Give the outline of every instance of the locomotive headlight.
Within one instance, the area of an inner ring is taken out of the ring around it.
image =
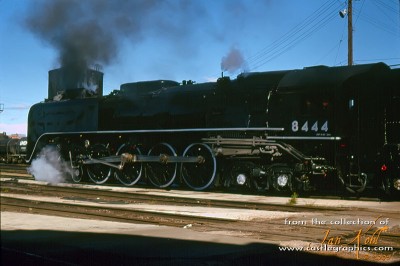
[[[394,181],[393,186],[395,189],[400,191],[400,179],[398,179]]]
[[[246,181],[247,178],[246,175],[242,174],[238,174],[240,175],[237,175],[236,180],[238,185],[244,185]]]
[[[280,187],[284,187],[288,184],[289,176],[286,174],[279,174],[279,176],[277,178],[277,183]]]

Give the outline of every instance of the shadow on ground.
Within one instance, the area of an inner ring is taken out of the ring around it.
[[[354,260],[346,260],[331,256],[323,256],[294,251],[290,252],[281,252],[276,245],[259,243],[240,245],[162,238],[116,234],[68,232],[43,230],[27,231],[1,231],[1,265],[283,265],[365,265],[365,262]]]

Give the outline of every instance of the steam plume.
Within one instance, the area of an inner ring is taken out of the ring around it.
[[[207,10],[208,1],[168,0],[35,0],[27,10],[27,14],[24,18],[24,26],[42,41],[57,50],[60,65],[68,70],[66,76],[77,77],[76,80],[80,80],[80,76],[87,67],[96,64],[107,66],[116,62],[121,45],[128,45],[133,46],[151,36],[167,40],[166,44],[170,44],[179,57],[195,56],[200,47],[197,39],[199,34],[207,34],[219,42],[234,34],[234,36],[241,35],[237,32],[227,31],[222,25],[215,25],[209,24],[214,20],[211,14]],[[241,20],[237,18],[248,11],[248,1],[242,0],[236,0],[233,8],[226,8],[227,0],[217,5],[213,8],[221,8],[220,13],[231,25],[230,29],[235,28],[236,24]],[[234,48],[222,61],[221,68],[225,71],[234,71],[241,67],[244,61],[240,51]]]
[[[182,15],[187,9],[194,10],[195,6],[184,1],[152,0],[136,0],[132,1],[120,0],[45,0],[32,2],[32,6],[29,10],[29,14],[25,20],[25,24],[29,30],[46,43],[57,49],[61,66],[72,69],[71,76],[80,75],[81,71],[89,65],[99,63],[103,65],[107,65],[114,62],[118,55],[119,46],[125,40],[130,40],[133,44],[143,39],[143,35],[155,30],[157,34],[170,35],[175,33],[180,36],[176,29],[184,28],[183,23],[178,25],[175,20],[170,19],[172,14],[180,10]]]
[[[69,173],[71,173],[71,170],[67,163],[62,159],[58,150],[54,147],[50,146],[42,149],[37,158],[32,161],[31,165],[28,169],[28,172],[34,176],[36,180],[50,182],[48,183],[55,184],[60,183],[65,181]]]
[[[245,62],[244,58],[242,54],[238,49],[233,47],[228,53],[227,55],[222,58],[221,63],[221,70],[224,71],[228,71],[228,72],[232,73],[239,69],[244,67]]]

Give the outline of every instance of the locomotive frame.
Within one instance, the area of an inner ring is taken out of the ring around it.
[[[139,130],[127,131],[77,132],[61,133],[53,132],[42,135],[36,144],[55,145],[61,152],[63,157],[70,163],[71,168],[70,177],[75,182],[80,182],[84,173],[96,184],[104,184],[112,175],[124,185],[131,186],[137,183],[145,171],[149,182],[156,187],[165,188],[173,184],[179,174],[182,181],[190,188],[194,190],[204,190],[215,184],[227,187],[237,186],[256,189],[262,191],[272,188],[278,191],[309,191],[314,189],[309,179],[324,176],[334,171],[333,167],[323,164],[324,159],[308,157],[288,144],[268,139],[265,132],[283,131],[281,128],[202,128],[198,129]],[[225,133],[244,134],[252,137],[243,138],[223,137]],[[107,137],[107,145],[101,144],[99,139]],[[259,161],[270,161],[266,167]],[[148,150],[148,154],[142,154],[140,150]],[[154,142],[148,139],[161,140]],[[173,140],[178,137],[179,142]],[[199,138],[200,142],[193,142]],[[34,150],[41,150],[36,146]],[[290,158],[290,164],[286,158]],[[238,158],[240,163],[236,165]]]

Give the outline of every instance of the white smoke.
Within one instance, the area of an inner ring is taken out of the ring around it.
[[[97,88],[98,90],[98,85],[94,83],[90,82],[82,82],[82,84],[81,84],[84,89],[85,90],[81,93],[85,94],[83,96],[87,95],[90,96],[94,96],[98,95],[98,93]]]
[[[94,93],[97,93],[98,85],[94,83],[91,82],[87,83],[85,82],[82,84],[85,89]]]
[[[52,146],[45,146],[40,152],[37,158],[32,161],[31,165],[28,169],[28,172],[34,176],[36,180],[49,182],[51,184],[55,184],[65,182],[67,177],[71,173],[71,169],[68,165],[63,159],[56,147]]]

